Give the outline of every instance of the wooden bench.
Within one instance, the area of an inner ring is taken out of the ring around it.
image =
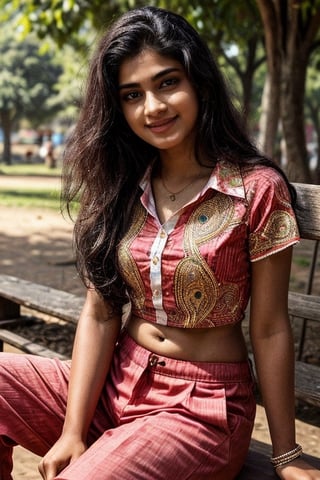
[[[66,357],[14,333],[10,330],[10,325],[29,321],[30,316],[21,311],[26,308],[31,311],[31,318],[36,318],[40,314],[45,314],[71,324],[76,324],[83,304],[83,298],[75,295],[6,275],[0,275],[0,352],[3,348],[3,343],[7,343],[16,347],[25,352],[45,356],[62,358]],[[303,208],[297,211],[297,216],[302,238],[316,241],[320,241],[320,186],[299,184],[295,184],[297,191],[299,204]],[[245,465],[237,480],[265,480],[278,478],[268,460],[271,454],[270,445],[252,440],[249,454]],[[315,406],[320,407],[320,367],[296,360],[296,379],[295,394],[297,399]],[[289,312],[291,317],[300,318],[302,322],[314,321],[320,323],[320,296],[302,293],[289,292]],[[320,469],[320,459],[308,456],[308,460]]]
[[[301,208],[297,210],[297,219],[299,224],[300,234],[302,239],[312,240],[316,242],[320,241],[320,186],[303,184],[294,184],[297,191],[298,198],[298,202]],[[295,363],[295,395],[297,400],[320,408],[320,366],[305,363],[298,359]],[[245,465],[237,479],[238,480],[258,480],[279,479],[268,460],[271,455],[271,446],[253,439],[251,442],[250,450]],[[289,313],[292,320],[298,318],[303,322],[303,330],[309,321],[320,322],[320,296],[311,294],[310,283],[307,288],[307,293],[289,292],[288,305],[289,303]],[[304,458],[317,468],[320,469],[320,459],[309,455],[304,455]],[[314,272],[317,259],[317,243],[315,243],[314,255],[311,266],[312,273]],[[303,347],[303,341],[299,347],[298,358],[300,358]]]
[[[269,461],[270,456],[272,455],[271,446],[267,444],[254,439],[252,439],[248,456],[244,466],[240,473],[235,480],[274,480],[279,479]],[[316,468],[320,470],[320,459],[313,456],[304,454],[303,458]]]
[[[47,348],[42,344],[33,342],[28,339],[14,332],[9,328],[18,325],[31,325],[33,322],[41,320],[43,314],[66,323],[71,323],[75,327],[79,317],[84,300],[82,297],[49,287],[11,276],[5,275],[0,275],[0,351],[3,351],[3,342],[15,347],[24,352],[52,358],[58,358],[65,359],[70,357]]]

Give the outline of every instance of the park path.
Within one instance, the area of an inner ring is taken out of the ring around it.
[[[61,181],[59,176],[31,176],[9,175],[0,175],[0,188],[15,188],[19,187],[40,188],[47,188],[49,187],[55,190],[60,188]]]

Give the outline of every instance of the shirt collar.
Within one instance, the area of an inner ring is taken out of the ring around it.
[[[225,194],[245,199],[245,192],[243,180],[241,173],[240,166],[232,163],[225,160],[220,160],[217,164],[213,170],[207,184],[204,188],[203,193],[210,188],[211,188]]]
[[[221,159],[213,169],[210,177],[207,183],[199,195],[200,197],[210,188],[225,194],[245,199],[245,191],[242,177],[239,165]],[[143,197],[150,197],[151,183],[151,178],[152,166],[149,166],[145,174],[140,183],[140,188],[144,191]]]

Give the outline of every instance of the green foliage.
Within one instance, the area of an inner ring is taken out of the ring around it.
[[[298,266],[301,267],[306,268],[310,266],[310,259],[303,256],[299,256],[297,255],[293,257],[293,263]]]
[[[59,191],[44,189],[29,189],[25,188],[17,189],[6,189],[0,188],[0,201],[1,205],[9,207],[28,207],[49,208],[54,210],[59,211],[60,207],[60,193]]]
[[[88,28],[88,23],[98,28],[109,18],[120,11],[119,2],[95,0],[24,0],[24,2],[17,0],[12,1],[8,0],[0,0],[0,7],[2,11],[0,18],[3,21],[13,18],[23,38],[31,32],[35,32],[38,37],[42,39],[49,35],[53,39],[61,46],[66,43],[77,45],[85,44],[85,41],[81,40],[81,32],[84,37]]]
[[[234,88],[239,91],[246,110],[249,110],[248,104],[253,75],[261,62],[261,58],[256,59],[257,47],[252,48],[252,38],[256,46],[261,43],[262,33],[260,18],[254,0],[240,0],[236,3],[232,0],[204,0],[195,4],[185,0],[153,0],[149,1],[135,0],[112,0],[107,2],[103,0],[30,0],[18,1],[0,0],[0,5],[7,8],[2,10],[7,17],[12,15],[22,34],[26,35],[33,30],[40,38],[51,37],[59,46],[67,44],[72,45],[77,45],[78,50],[85,52],[88,45],[88,36],[92,41],[92,30],[98,31],[104,28],[114,17],[127,10],[138,6],[151,5],[169,9],[182,15],[202,34],[224,69],[229,65],[233,71],[233,77],[240,79],[240,83],[234,80]]]
[[[61,168],[55,168],[53,169],[44,164],[35,164],[18,163],[11,165],[0,165],[0,180],[2,176],[8,175],[13,176],[51,176],[55,177],[61,175]]]
[[[11,33],[7,29],[0,37],[0,113],[6,112],[10,113],[11,120],[15,120],[23,115],[28,116],[31,120],[40,122],[49,115],[53,113],[52,108],[48,105],[47,101],[54,91],[54,87],[62,70],[60,66],[56,65],[52,62],[52,57],[48,54],[40,56],[39,51],[38,42],[34,39],[26,38],[24,42],[17,42]]]
[[[210,40],[222,34],[226,43],[233,43],[236,37],[239,42],[245,43],[248,36],[260,34],[261,28],[255,0],[240,0],[236,2],[232,0],[203,0],[195,5],[185,0],[153,0],[149,1],[135,0],[84,0],[27,0],[21,1],[0,0],[0,7],[2,11],[0,19],[4,20],[13,16],[22,34],[26,35],[33,31],[41,38],[49,36],[57,41],[59,45],[79,40],[82,34],[86,34],[90,25],[98,30],[110,22],[114,17],[131,8],[144,5],[153,5],[174,11],[184,16]]]

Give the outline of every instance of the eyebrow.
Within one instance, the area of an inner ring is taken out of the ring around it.
[[[176,67],[169,67],[159,72],[152,77],[151,78],[151,79],[153,82],[157,80],[170,73],[180,71],[180,69]],[[136,88],[140,86],[141,85],[137,82],[133,82],[131,83],[127,83],[119,85],[119,90],[123,89],[132,88]]]

